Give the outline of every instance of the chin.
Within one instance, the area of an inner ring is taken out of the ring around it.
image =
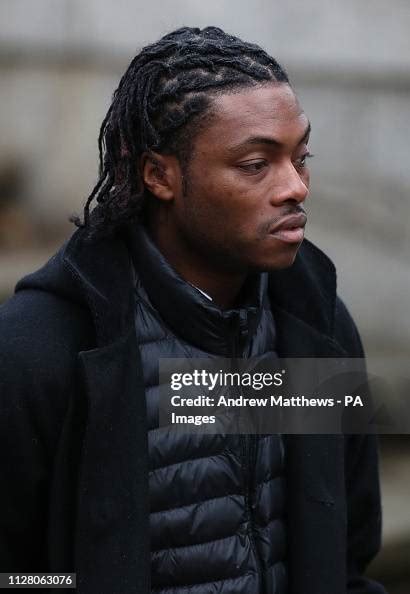
[[[290,245],[289,243],[286,249],[279,251],[274,254],[269,254],[270,257],[261,259],[261,261],[257,263],[255,262],[252,268],[259,271],[271,272],[276,270],[280,270],[288,268],[293,265],[299,248],[301,244]]]

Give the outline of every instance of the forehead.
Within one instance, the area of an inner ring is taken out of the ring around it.
[[[210,143],[216,146],[222,143],[226,145],[239,143],[244,139],[250,136],[271,136],[284,144],[290,144],[301,136],[306,128],[308,120],[290,86],[283,83],[270,83],[255,87],[242,89],[238,91],[225,93],[215,97],[212,103],[213,116],[202,136],[201,140],[206,143]]]

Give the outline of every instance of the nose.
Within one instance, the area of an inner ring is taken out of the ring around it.
[[[277,171],[275,177],[275,186],[271,194],[271,202],[276,206],[289,201],[293,201],[299,203],[303,203],[309,195],[309,177],[308,172],[302,177],[291,161],[281,167],[280,171]]]

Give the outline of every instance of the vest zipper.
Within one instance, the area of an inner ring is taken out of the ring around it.
[[[259,594],[265,593],[265,586],[263,576],[262,564],[255,538],[255,533],[253,525],[252,497],[253,493],[253,473],[256,465],[257,449],[257,436],[252,434],[240,434],[239,437],[241,447],[242,461],[242,465],[244,476],[244,491],[245,513],[246,532],[249,537],[250,544],[254,554],[261,588]],[[245,321],[239,317],[232,319],[232,323],[233,329],[231,338],[232,342],[232,348],[231,371],[235,370],[238,366],[234,363],[234,359],[240,356],[239,347],[239,341],[242,335],[243,328],[247,326]]]

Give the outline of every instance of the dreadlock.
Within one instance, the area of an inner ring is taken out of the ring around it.
[[[99,155],[99,178],[84,207],[83,222],[77,217],[71,218],[78,227],[85,227],[90,238],[112,234],[128,221],[139,216],[149,193],[144,187],[139,164],[141,153],[153,151],[176,154],[183,168],[191,154],[195,135],[210,115],[211,96],[222,92],[254,85],[264,81],[289,82],[286,73],[278,63],[257,45],[245,42],[238,38],[227,34],[216,26],[203,29],[183,27],[166,35],[157,42],[146,47],[133,59],[113,95],[112,102],[102,123],[98,139]],[[91,211],[93,201],[99,205]]]

